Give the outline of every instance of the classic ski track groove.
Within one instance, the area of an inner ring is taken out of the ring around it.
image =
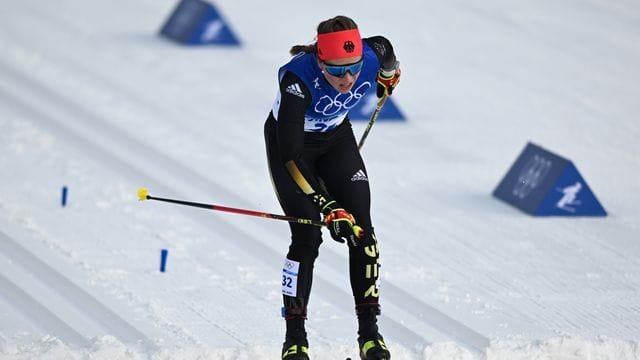
[[[54,334],[62,340],[72,345],[84,347],[89,347],[90,345],[86,338],[70,326],[63,320],[51,311],[43,304],[34,298],[19,286],[0,273],[0,292],[5,299],[19,312],[28,318],[32,323],[36,324],[46,332]],[[0,242],[4,237],[0,234]],[[30,309],[25,312],[24,309]]]
[[[248,206],[247,201],[200,174],[134,139],[128,134],[112,126],[106,121],[68,99],[59,95],[0,60],[0,72],[5,79],[10,79],[14,86],[10,88],[6,82],[0,91],[16,110],[28,115],[30,120],[59,136],[68,139],[88,156],[100,159],[111,168],[131,175],[159,192],[179,194],[174,185],[159,179],[168,174],[180,174],[189,181],[178,180],[178,184],[209,191],[216,188],[216,193],[223,202],[241,206]],[[384,282],[385,294],[385,302],[397,304],[429,327],[456,341],[476,353],[482,353],[491,340],[462,323],[452,318],[393,284]],[[282,261],[282,254],[265,245],[243,230],[219,217],[213,217],[205,212],[195,214],[190,212],[186,215],[208,226],[215,222],[216,228],[231,238],[243,237],[243,249],[255,258],[265,262],[272,266]],[[407,345],[411,347],[417,344],[426,345],[431,342],[398,322],[382,314],[386,323],[386,337]],[[318,296],[331,299],[345,296],[344,291],[317,275],[314,279],[314,287],[319,288]],[[140,169],[145,160],[153,164],[154,176]],[[340,259],[335,253],[325,258],[335,266]],[[29,97],[19,95],[9,89],[21,89],[20,93],[28,93]],[[57,116],[51,114],[63,113]]]
[[[153,343],[141,332],[132,325],[73,282],[24,248],[17,241],[0,231],[0,251],[11,258],[13,264],[17,264],[24,270],[29,272],[36,279],[54,292],[79,311],[87,318],[95,322],[97,326],[126,343],[135,343],[141,341],[149,347]],[[87,346],[91,343],[68,322],[56,315],[56,309],[50,310],[47,304],[47,299],[35,299],[25,289],[0,274],[0,288],[12,305],[35,323],[56,334],[60,334],[62,338],[75,345]]]

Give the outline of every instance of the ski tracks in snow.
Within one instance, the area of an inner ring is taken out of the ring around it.
[[[88,157],[138,182],[146,184],[157,190],[173,194],[181,194],[177,189],[190,189],[203,194],[213,193],[225,203],[243,206],[248,205],[246,200],[208,178],[179,163],[114,126],[82,106],[36,82],[0,59],[0,74],[6,80],[0,87],[0,99],[5,99],[6,105],[52,133],[77,147]],[[489,344],[488,338],[440,311],[395,285],[383,282],[385,298],[384,302],[398,318],[383,314],[382,319],[385,325],[386,337],[411,348],[432,343],[431,334],[438,334],[455,341],[477,354],[481,354]],[[146,336],[88,294],[17,244],[9,237],[0,233],[1,249],[5,254],[16,255],[21,263],[32,270],[37,278],[51,286],[59,293],[69,293],[65,299],[79,311],[107,329],[122,342],[149,341]],[[227,221],[222,217],[212,217],[204,212],[187,212],[188,216],[208,227],[215,223],[216,232],[223,234],[230,246],[240,246],[242,251],[258,262],[263,262],[272,267],[281,262],[283,255],[231,221]],[[0,288],[13,294],[12,302],[31,302],[42,316],[35,319],[55,327],[50,331],[63,335],[69,342],[82,344],[85,339],[56,314],[40,299],[30,296],[25,289],[0,275]],[[353,309],[341,300],[352,296],[327,279],[316,275],[313,286],[319,289],[314,296],[327,300],[351,314]],[[250,338],[243,338],[219,326],[221,332],[242,344],[250,342]],[[334,269],[341,267],[339,255],[333,254],[325,259]],[[206,319],[214,324],[216,319]],[[199,311],[199,316],[207,315]],[[241,238],[241,242],[233,240]]]
[[[34,323],[39,325],[47,333],[54,334],[69,344],[85,347],[90,346],[90,338],[101,333],[113,334],[122,342],[131,344],[141,342],[148,346],[153,346],[147,336],[102,303],[53,268],[21,246],[17,241],[0,231],[0,250],[5,257],[0,276],[0,289],[11,305]],[[30,282],[20,281],[26,278],[32,278]]]

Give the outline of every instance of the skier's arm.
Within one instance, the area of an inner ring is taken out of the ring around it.
[[[381,36],[376,36],[363,39],[374,51],[380,63],[380,69],[377,80],[377,95],[379,98],[385,95],[390,96],[397,85],[399,81],[401,73],[393,48],[389,40]]]
[[[363,233],[363,229],[356,225],[356,220],[350,213],[346,211],[322,188],[304,160],[303,156],[304,140],[304,117],[306,109],[310,103],[311,95],[302,81],[294,74],[286,71],[280,83],[281,101],[278,112],[277,135],[280,151],[284,165],[294,181],[298,186],[325,216],[324,220],[329,227],[331,236],[335,241],[343,242],[352,236],[361,237]],[[302,90],[299,92],[287,92],[288,87],[296,84],[294,88]]]
[[[291,72],[286,72],[280,83],[281,101],[277,117],[277,136],[283,163],[296,184],[321,210],[327,202],[332,200],[327,192],[322,188],[304,160],[303,156],[304,140],[304,122],[305,112],[310,103],[311,95],[301,79]],[[299,94],[288,92],[286,88],[298,84],[294,87],[301,90]]]
[[[372,37],[362,39],[374,50],[374,51],[380,63],[380,68],[384,70],[390,71],[395,69],[396,64],[397,60],[393,47],[389,40],[384,37],[380,36],[374,36]]]

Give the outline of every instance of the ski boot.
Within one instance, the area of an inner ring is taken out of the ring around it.
[[[380,313],[379,307],[377,305],[369,306],[357,307],[357,313],[359,326],[358,335],[359,333],[358,341],[360,356],[361,360],[388,360],[391,358],[390,353],[385,344],[382,335],[378,333],[377,317]]]
[[[307,335],[304,326],[304,318],[287,319],[287,329],[285,337],[285,342],[283,343],[282,354],[282,360],[309,360]]]
[[[359,337],[358,342],[360,350],[360,356],[361,360],[390,360],[390,353],[387,348],[384,342],[383,338],[380,334],[376,334],[374,338]]]
[[[282,360],[309,360],[308,351],[308,343],[306,339],[300,340],[288,339],[283,343],[282,356]]]

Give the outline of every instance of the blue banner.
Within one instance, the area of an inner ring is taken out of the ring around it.
[[[161,35],[180,43],[188,45],[202,45],[211,44],[231,46],[239,46],[240,42],[218,10],[211,4],[201,0],[182,0],[164,25],[160,32]]]
[[[606,212],[586,182],[572,162],[543,148],[529,142],[525,148],[492,194],[502,200],[529,214],[537,216],[607,216]]]
[[[360,102],[349,111],[349,119],[355,121],[363,120],[368,121],[375,110],[378,99],[375,92],[368,92]],[[404,121],[405,117],[393,101],[391,97],[386,99],[385,103],[380,112],[376,121]]]

